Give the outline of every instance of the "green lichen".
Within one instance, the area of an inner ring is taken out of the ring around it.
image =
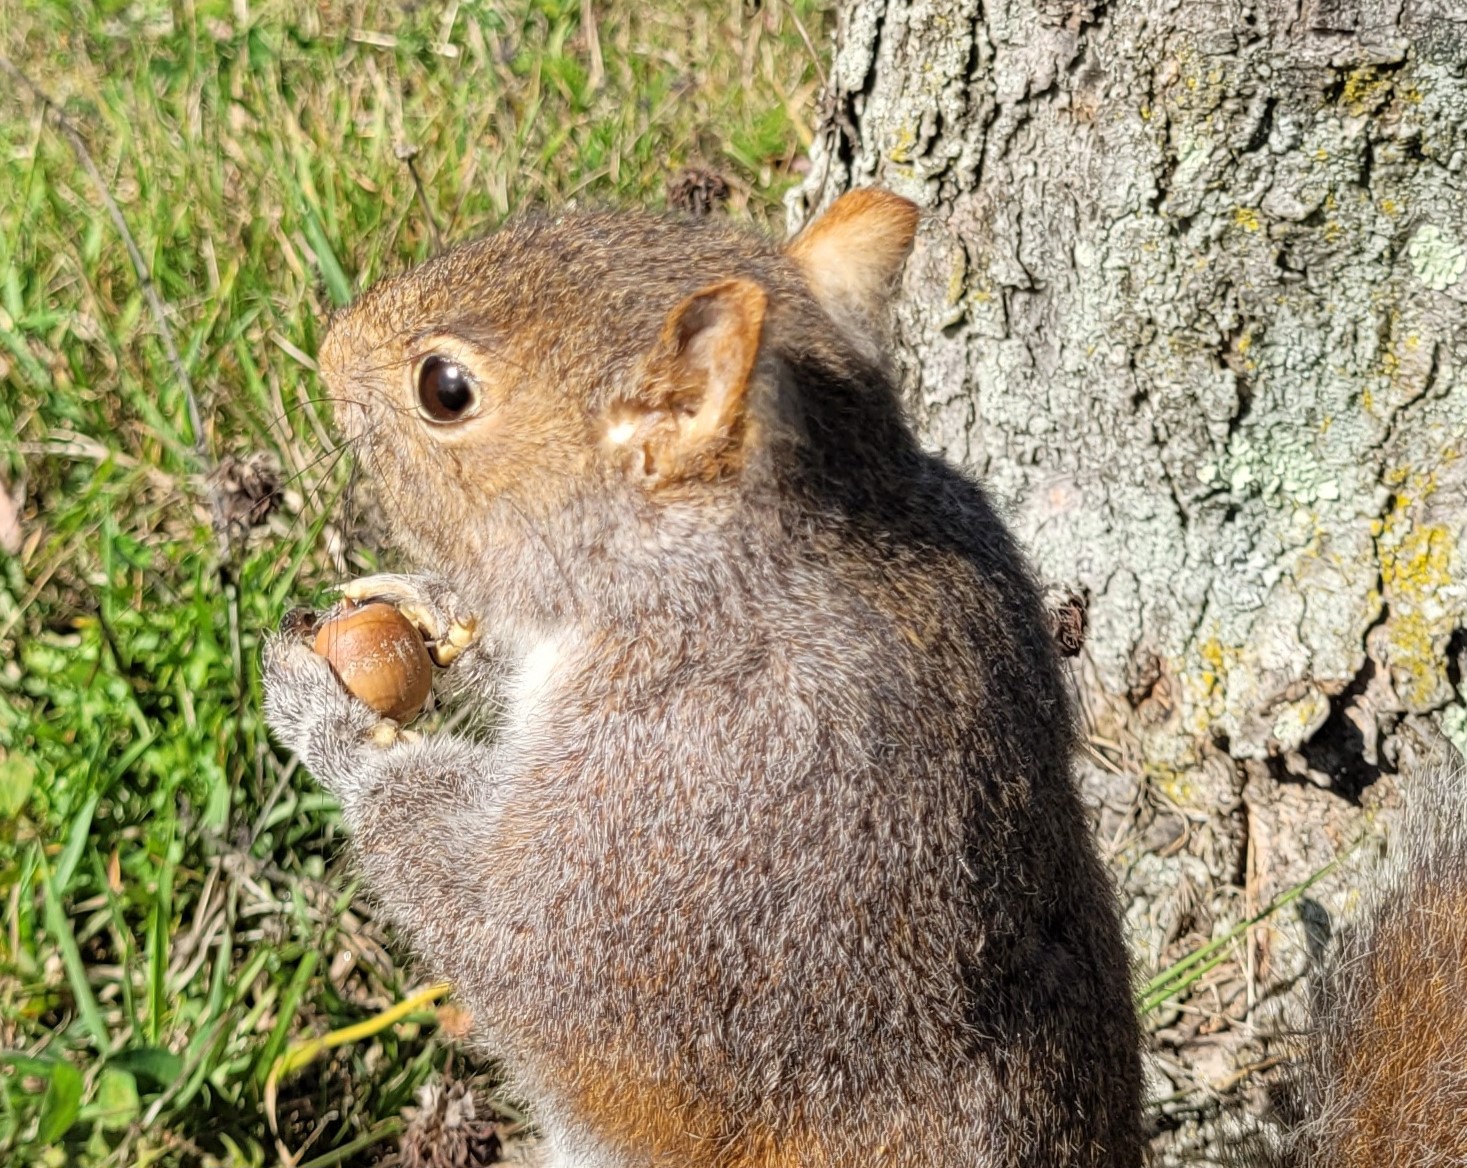
[[[1441,714],[1441,726],[1443,733],[1463,756],[1467,756],[1467,690],[1458,688],[1458,703],[1450,706]]]
[[[964,256],[959,252],[950,270],[947,285],[945,300],[946,306],[950,308],[960,304],[963,296],[966,272],[966,264]]]
[[[1467,269],[1467,253],[1460,242],[1449,236],[1434,224],[1426,224],[1416,231],[1407,246],[1407,253],[1416,276],[1425,286],[1435,291],[1442,291],[1456,284]]]
[[[1201,464],[1196,473],[1200,482],[1211,483],[1223,478],[1234,496],[1242,497],[1255,495],[1272,502],[1297,507],[1338,499],[1341,493],[1339,483],[1332,471],[1319,460],[1313,448],[1313,437],[1301,429],[1275,428],[1266,432],[1252,435],[1241,431],[1233,439],[1221,461]],[[1326,418],[1321,425],[1327,427],[1331,419]]]

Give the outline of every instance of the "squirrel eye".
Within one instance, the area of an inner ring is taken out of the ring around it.
[[[429,421],[441,424],[457,422],[471,412],[478,400],[478,391],[473,381],[462,367],[453,361],[438,355],[429,355],[418,369],[416,389],[420,412]]]

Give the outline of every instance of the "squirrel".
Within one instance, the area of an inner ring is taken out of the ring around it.
[[[898,1168],[1129,1168],[1141,1162],[1139,1033],[1115,893],[1092,841],[1071,769],[1076,733],[1065,677],[1027,560],[978,483],[918,445],[888,365],[883,322],[919,223],[915,204],[884,190],[851,191],[784,246],[721,221],[605,211],[529,216],[377,284],[331,320],[318,360],[343,432],[376,490],[392,540],[418,572],[352,580],[346,595],[391,601],[422,631],[468,706],[497,715],[492,737],[401,731],[356,700],[301,638],[277,634],[264,649],[265,714],[274,733],[338,799],[366,884],[414,951],[450,980],[542,1131],[546,1160],[557,1168],[819,1168],[874,1160]]]
[[[1467,764],[1444,736],[1424,720],[1412,718],[1402,725],[1404,811],[1392,834],[1390,855],[1363,888],[1362,905],[1331,947],[1311,988],[1306,1018],[1293,1037],[1304,1048],[1286,1079],[1262,1140],[1244,1147],[1238,1159],[1249,1168],[1438,1168],[1467,1165]]]

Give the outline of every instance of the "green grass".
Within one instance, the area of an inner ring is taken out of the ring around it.
[[[792,163],[808,140],[818,75],[793,18],[823,47],[829,25],[820,0],[742,7],[735,0],[598,3],[592,36],[580,0],[328,5],[192,0],[96,4],[12,0],[0,8],[0,53],[48,93],[79,132],[150,273],[164,317],[161,324],[100,192],[61,126],[11,75],[0,81],[0,484],[19,500],[18,550],[0,556],[0,1162],[23,1164],[266,1164],[281,1156],[267,1121],[264,1088],[273,1062],[292,1045],[369,1018],[426,984],[355,894],[333,806],[268,740],[259,717],[258,645],[287,607],[377,563],[370,531],[345,508],[350,469],[334,450],[310,362],[325,311],[374,279],[528,206],[592,200],[657,205],[678,166],[705,165],[730,180],[732,215],[777,223]],[[440,1069],[452,1045],[429,1008],[358,1041],[336,1046],[278,1086],[279,1141],[304,1162],[371,1163],[388,1150],[418,1086]],[[205,475],[220,462],[265,452],[285,482],[283,505],[247,537],[223,545],[213,532]]]

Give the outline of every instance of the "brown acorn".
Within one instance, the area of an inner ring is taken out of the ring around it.
[[[421,711],[431,690],[432,664],[422,637],[410,622],[390,604],[373,602],[358,606],[348,602],[334,613],[326,616],[316,631],[313,650],[327,659],[350,692],[382,716],[398,722],[408,722]]]

